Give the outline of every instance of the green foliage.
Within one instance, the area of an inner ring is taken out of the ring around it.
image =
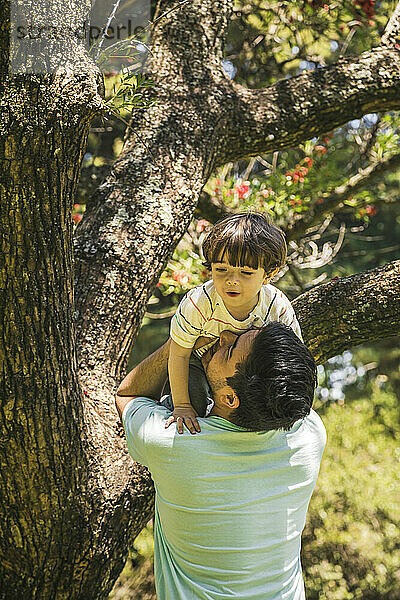
[[[391,156],[400,152],[400,138],[398,132],[400,120],[397,115],[387,114],[380,120],[368,158],[362,155],[364,145],[371,135],[371,129],[378,119],[378,115],[368,115],[320,138],[308,141],[296,148],[258,157],[243,165],[243,170],[236,164],[229,164],[220,169],[208,183],[205,189],[212,196],[232,209],[251,208],[270,212],[275,221],[285,228],[296,216],[307,212],[309,208],[319,204],[338,187],[344,185],[357,169]],[[368,187],[345,200],[345,210],[366,222],[376,214],[376,210],[364,211],[367,204],[382,203],[387,200],[387,187],[382,177],[383,185]]]
[[[139,71],[143,68],[142,60],[137,58],[142,54],[138,51],[138,45],[149,50],[144,41],[132,37],[118,41],[110,45],[105,45],[107,38],[103,31],[103,35],[94,41],[89,49],[89,53],[99,68],[104,74],[103,78],[106,92],[105,111],[124,122],[123,115],[137,108],[147,108],[157,103],[155,99],[145,98],[143,93],[146,88],[153,86],[153,82]],[[107,24],[104,29],[106,32],[119,9],[119,2],[117,2],[108,18]],[[110,65],[114,65],[110,71]]]
[[[246,171],[239,174],[237,165],[230,164],[219,170],[215,177],[209,181],[205,189],[218,200],[234,210],[254,209],[269,212],[276,223],[284,227],[298,214],[306,212],[312,204],[318,203],[321,195],[326,190],[329,179],[333,179],[336,169],[333,170],[328,166],[335,148],[328,147],[333,135],[326,135],[319,144],[314,141],[309,141],[292,150],[264,156],[260,161],[252,158]]]
[[[144,75],[137,73],[133,73],[127,68],[123,68],[121,72],[113,76],[114,81],[112,81],[111,93],[105,102],[106,110],[111,114],[122,120],[122,115],[137,108],[147,108],[157,103],[157,99],[148,99],[142,94],[145,89],[154,86],[153,82]]]
[[[311,209],[316,208],[340,186],[345,185],[350,175],[369,164],[363,154],[363,148],[370,139],[372,126],[376,128],[369,152],[370,160],[379,161],[400,151],[400,139],[398,133],[400,118],[394,114],[387,114],[377,123],[378,115],[368,115],[324,136],[318,140],[310,140],[296,148],[252,159],[241,164],[226,164],[207,183],[205,190],[216,202],[236,211],[254,209],[268,212],[277,224],[285,228],[295,219],[305,215]],[[316,278],[349,275],[367,268],[372,268],[397,257],[399,248],[400,220],[392,217],[398,200],[398,174],[388,172],[386,176],[347,198],[329,227],[313,238],[321,244],[328,243],[334,245],[338,235],[338,226],[343,225],[347,228],[342,252],[331,260],[323,262],[321,267],[313,267],[305,270],[307,260],[302,261],[300,277],[304,286]],[[165,295],[170,294],[171,304],[177,304],[180,295],[209,277],[201,265],[200,250],[203,232],[207,231],[209,224],[205,219],[195,219],[183,243],[178,246],[172,259],[160,278],[159,289]],[[279,286],[293,298],[302,289],[291,289],[291,271],[279,281]],[[298,239],[297,255],[302,252],[306,259],[310,248]]]
[[[235,12],[230,27],[226,49],[226,58],[231,61],[236,70],[235,80],[252,88],[262,87],[288,75],[293,75],[303,70],[325,65],[335,61],[342,55],[357,55],[378,45],[381,33],[387,21],[387,16],[393,11],[395,3],[390,1],[358,0],[343,0],[339,2],[326,0],[296,0],[268,3],[263,0],[254,0],[247,2],[238,0],[235,4]]]
[[[172,294],[176,297],[180,296],[196,286],[208,280],[210,276],[209,270],[202,266],[200,255],[193,250],[186,250],[180,251],[180,248],[168,263],[157,285],[164,295],[168,295]]]

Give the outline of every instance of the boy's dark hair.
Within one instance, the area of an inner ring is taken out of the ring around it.
[[[289,327],[277,322],[272,322],[263,327],[254,338],[249,355],[241,362],[237,364],[235,374],[227,379],[228,384],[238,396],[240,403],[231,416],[232,422],[251,431],[262,431],[282,429],[289,430],[296,421],[308,415],[312,406],[316,381],[316,367],[314,359],[309,350]]]
[[[224,257],[232,266],[247,266],[253,268],[263,268],[268,275],[276,268],[280,268],[286,261],[287,249],[284,234],[281,229],[274,225],[266,214],[254,212],[247,212],[228,216],[214,225],[203,244],[203,252],[205,259],[204,265],[210,270],[211,263],[220,262]]]

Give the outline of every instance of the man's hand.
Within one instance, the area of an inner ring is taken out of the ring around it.
[[[201,431],[199,424],[197,420],[197,414],[191,406],[186,407],[178,407],[174,409],[173,413],[167,420],[165,424],[165,428],[168,428],[173,422],[177,422],[177,430],[179,434],[183,434],[183,425],[185,425],[192,435]]]

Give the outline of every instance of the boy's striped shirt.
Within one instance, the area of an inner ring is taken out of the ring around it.
[[[186,348],[192,348],[198,337],[205,336],[217,339],[223,330],[229,330],[239,334],[253,327],[261,327],[269,322],[278,321],[290,326],[299,338],[302,339],[300,327],[293,308],[288,298],[272,284],[263,285],[260,291],[259,302],[244,321],[238,321],[229,313],[220,297],[216,291],[213,281],[211,280],[189,291],[179,304],[177,311],[171,321],[170,336],[179,345]]]

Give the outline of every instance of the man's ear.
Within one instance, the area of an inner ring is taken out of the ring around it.
[[[226,394],[223,400],[223,402],[228,408],[232,409],[236,409],[239,405],[240,402],[238,397],[233,391],[232,393]]]
[[[266,274],[264,279],[264,283],[267,283],[279,272],[280,268],[281,267],[276,267],[275,269]]]

